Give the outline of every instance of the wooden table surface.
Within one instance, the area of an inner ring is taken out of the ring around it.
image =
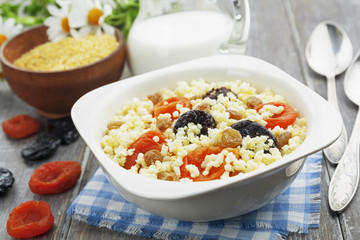
[[[86,146],[83,140],[79,139],[74,143],[68,146],[61,146],[53,157],[45,161],[33,162],[23,160],[20,152],[22,147],[33,139],[15,140],[9,138],[0,130],[0,166],[5,167],[13,172],[16,180],[12,188],[4,195],[0,197],[0,239],[13,239],[6,233],[6,221],[11,210],[18,205],[27,200],[44,200],[50,204],[55,218],[55,223],[49,232],[35,239],[145,239],[114,232],[107,229],[101,229],[73,220],[66,215],[66,210],[93,174],[98,167],[97,161]],[[249,55],[254,56],[274,64],[300,81],[306,84],[322,96],[326,98],[326,79],[310,70],[305,61],[304,49],[308,38],[311,32],[318,23],[327,20],[331,20],[343,26],[352,41],[355,53],[360,50],[360,0],[352,0],[250,0],[251,18],[251,27],[247,53]],[[329,208],[327,196],[329,181],[335,168],[323,160],[322,165],[322,176],[321,213],[320,228],[313,229],[307,234],[290,234],[289,239],[360,239],[360,193],[358,192],[348,208],[341,214],[333,214]],[[42,196],[34,194],[29,190],[28,183],[30,177],[34,170],[43,163],[58,160],[75,160],[82,164],[83,174],[75,187],[71,190],[60,195]],[[46,120],[37,114],[34,109],[15,96],[5,81],[0,81],[0,122],[20,113],[24,113],[39,118],[44,126]],[[343,85],[344,73],[337,77],[337,92],[341,111],[349,137],[350,135],[358,107],[345,96]],[[126,71],[122,77],[129,76]]]

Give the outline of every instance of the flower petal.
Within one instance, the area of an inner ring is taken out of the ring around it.
[[[114,36],[115,34],[115,28],[112,26],[107,24],[103,24],[103,27],[104,31],[106,34]]]
[[[47,8],[47,9],[51,15],[58,18],[62,18],[66,16],[66,13],[65,15],[63,10],[62,12],[62,9],[57,8],[55,5],[51,4],[52,5],[48,5]]]

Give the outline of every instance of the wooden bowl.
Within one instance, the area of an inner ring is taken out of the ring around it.
[[[35,108],[41,115],[51,118],[56,118],[70,115],[70,111],[76,100],[89,91],[109,83],[119,80],[124,66],[126,56],[124,38],[120,31],[116,28],[116,38],[120,43],[116,50],[108,56],[98,61],[88,65],[68,70],[42,72],[23,69],[16,66],[12,63],[24,53],[39,45],[49,41],[46,32],[47,26],[38,26],[30,29],[5,42],[1,48],[0,57],[4,77],[15,94],[16,94],[24,101]]]

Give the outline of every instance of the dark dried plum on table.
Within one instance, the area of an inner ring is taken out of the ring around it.
[[[32,160],[32,161],[44,159],[53,156],[60,144],[67,145],[73,142],[79,138],[79,134],[74,125],[70,117],[60,119],[52,120],[48,120],[48,131],[43,133],[39,134],[33,142],[25,146],[22,150],[22,157],[26,160]]]
[[[276,139],[274,135],[266,128],[260,124],[249,120],[241,120],[231,125],[232,128],[238,131],[239,131],[243,138],[247,136],[249,136],[252,138],[265,135],[266,136],[270,139],[274,141],[271,147],[272,148],[276,147]]]
[[[49,120],[48,123],[49,132],[61,138],[61,143],[66,145],[71,143],[78,139],[79,135],[79,134],[74,125],[70,117],[65,117],[67,118],[63,118],[54,120]]]
[[[61,143],[61,138],[55,136],[50,133],[40,133],[34,141],[24,147],[21,152],[22,156],[25,160],[32,160],[32,161],[44,159],[50,157],[54,154]]]
[[[5,193],[6,190],[12,186],[15,180],[13,176],[12,172],[7,169],[0,167],[0,195],[4,193]]]
[[[217,89],[214,88],[209,91],[204,95],[202,97],[203,99],[209,97],[207,98],[213,99],[217,99],[220,94],[221,96],[221,94],[225,96],[227,96],[228,93],[232,93],[233,94],[237,97],[238,97],[236,93],[232,92],[230,89],[223,87],[219,87],[221,88],[215,88]]]
[[[215,120],[211,114],[207,112],[200,110],[190,110],[181,115],[177,121],[176,122],[174,127],[174,131],[176,134],[178,129],[186,126],[190,123],[194,123],[195,125],[199,124],[203,125],[202,126],[200,134],[205,135],[209,134],[208,133],[208,129],[211,128],[215,128],[216,124]]]

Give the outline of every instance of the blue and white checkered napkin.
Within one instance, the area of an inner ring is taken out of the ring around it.
[[[321,204],[320,200],[321,188],[320,182],[321,172],[321,152],[308,157],[301,172],[288,189],[269,204],[257,210],[242,216],[230,219],[208,222],[190,222],[160,217],[141,209],[130,203],[114,190],[113,186],[109,183],[101,169],[97,170],[95,174],[68,209],[68,215],[76,219],[98,227],[106,227],[112,230],[136,235],[161,239],[172,239],[176,240],[187,239],[285,239],[290,232],[307,233],[309,228],[319,227]]]

